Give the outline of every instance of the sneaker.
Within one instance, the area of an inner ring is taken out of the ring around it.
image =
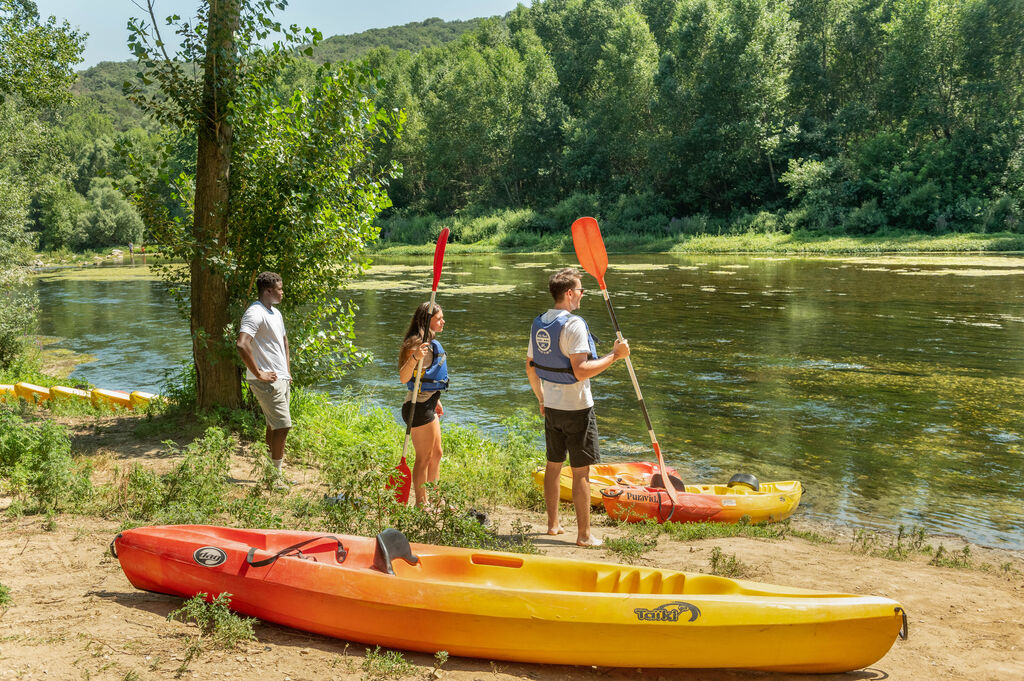
[[[271,488],[275,491],[288,491],[293,484],[278,471],[273,477],[271,484]]]
[[[487,513],[470,507],[467,512],[467,516],[476,521],[485,528],[489,528],[492,523]]]

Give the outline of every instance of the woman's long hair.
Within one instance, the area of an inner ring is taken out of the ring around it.
[[[399,362],[399,368],[408,360],[409,355],[418,344],[425,342],[430,342],[436,334],[430,329],[430,322],[433,316],[442,310],[438,304],[427,301],[418,306],[411,320],[400,349]]]

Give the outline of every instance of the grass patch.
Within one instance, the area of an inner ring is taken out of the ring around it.
[[[9,587],[8,587],[0,583],[0,611],[4,611],[11,605],[12,601],[10,593]]]
[[[750,524],[749,517],[745,516],[736,523],[699,522],[687,523],[664,523],[658,526],[672,538],[684,542],[733,537],[746,537],[777,540],[786,538],[791,532],[789,521],[767,524]]]
[[[605,539],[605,547],[611,551],[620,559],[631,564],[637,563],[643,558],[643,554],[657,546],[657,538],[661,531],[658,523],[652,519],[644,522],[635,524],[621,523],[620,528],[625,529],[627,533],[625,537]]]
[[[229,650],[236,648],[242,641],[255,640],[253,625],[255,618],[244,618],[230,611],[230,593],[221,593],[207,603],[208,593],[199,593],[184,602],[182,607],[168,614],[167,619],[194,623],[199,631],[195,636],[189,637],[183,662],[176,672],[177,678],[186,673],[191,662],[206,648]]]
[[[826,535],[813,531],[807,530],[801,530],[790,528],[789,531],[790,536],[796,537],[817,545],[832,544],[836,543],[835,537]]]
[[[362,669],[364,673],[363,679],[370,681],[401,678],[412,675],[417,671],[417,667],[405,659],[399,651],[387,650],[382,651],[379,645],[373,649],[368,649],[362,665]]]
[[[720,547],[713,547],[709,562],[709,573],[715,575],[730,578],[743,578],[751,574],[751,568],[740,560],[733,554],[727,554],[723,553]]]
[[[927,537],[923,528],[915,527],[909,530],[901,524],[896,535],[889,536],[863,529],[855,531],[852,550],[857,553],[899,561],[907,560],[915,555],[932,555],[937,551],[927,542]]]
[[[936,550],[929,564],[934,566],[961,569],[968,569],[972,567],[971,552],[970,546],[964,546],[961,550],[952,552],[947,550],[944,545],[940,544]]]

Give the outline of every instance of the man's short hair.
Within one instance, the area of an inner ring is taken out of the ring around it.
[[[270,271],[266,271],[261,273],[257,276],[256,281],[258,295],[260,295],[266,290],[275,288],[278,284],[282,282],[282,277],[278,274]]]
[[[560,301],[566,292],[576,287],[581,280],[581,275],[579,271],[574,268],[568,267],[560,270],[552,275],[549,280],[549,290],[553,298],[556,303]]]

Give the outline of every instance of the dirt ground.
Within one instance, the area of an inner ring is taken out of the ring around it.
[[[707,571],[712,548],[719,547],[752,568],[754,580],[816,589],[885,596],[901,602],[909,614],[909,640],[897,642],[873,668],[818,679],[962,680],[987,681],[1024,680],[1024,553],[972,548],[972,561],[991,565],[988,570],[930,567],[924,555],[900,562],[854,552],[851,532],[800,521],[798,510],[794,526],[837,538],[833,544],[814,544],[795,537],[779,541],[733,538],[684,543],[661,538],[657,547],[644,555],[643,564],[692,572]],[[0,616],[0,679],[108,679],[121,681],[174,678],[185,657],[187,640],[195,627],[165,620],[168,613],[180,606],[181,599],[138,591],[131,586],[107,548],[117,531],[116,521],[61,515],[51,528],[38,516],[0,519],[0,583],[9,588],[12,603]],[[254,628],[258,639],[231,651],[206,650],[191,662],[184,679],[312,681],[384,678],[364,668],[367,647],[261,622]],[[620,669],[521,664],[452,657],[435,673],[431,655],[404,653],[414,669],[400,678],[463,681],[629,679],[673,680],[802,679],[797,675],[721,670]],[[138,460],[159,468],[170,465],[158,444],[141,442],[131,436],[131,425],[113,417],[101,428],[83,428],[75,439],[76,451],[93,451],[98,459],[120,463]],[[499,532],[508,532],[516,519],[531,524],[538,547],[546,555],[618,562],[611,551],[575,547],[573,530],[557,538],[546,537],[541,514],[500,508],[492,516]],[[928,537],[955,550],[962,546],[953,539]],[[619,531],[598,521],[598,532],[612,537]],[[236,475],[245,480],[247,465],[240,458]]]

